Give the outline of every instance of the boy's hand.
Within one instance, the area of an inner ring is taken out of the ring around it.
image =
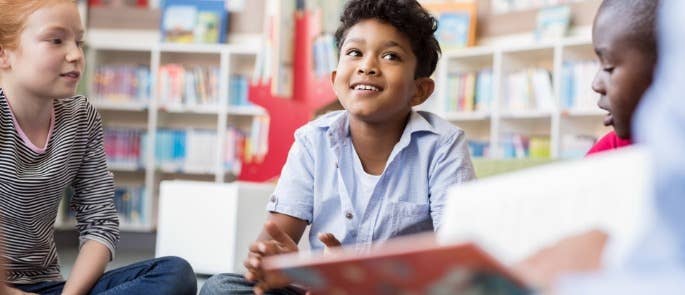
[[[335,237],[332,233],[320,233],[318,234],[318,238],[325,246],[324,251],[324,255],[326,255],[331,254],[333,249],[341,246],[341,243]]]
[[[604,247],[608,238],[607,234],[598,230],[594,230],[566,238],[550,247],[543,249],[530,257],[514,266],[514,271],[527,283],[544,291],[549,291],[557,279],[564,274],[579,272],[595,271],[600,269],[601,265],[601,259]]]
[[[264,226],[264,230],[271,238],[271,240],[265,241],[259,241],[254,243],[250,246],[248,258],[243,264],[247,269],[245,276],[246,280],[256,282],[254,290],[255,294],[262,294],[266,291],[271,289],[284,287],[288,285],[290,281],[280,276],[273,274],[267,274],[262,267],[262,258],[269,256],[294,252],[298,251],[297,244],[272,221],[267,221]]]

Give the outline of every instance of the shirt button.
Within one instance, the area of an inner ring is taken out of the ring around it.
[[[345,213],[345,217],[348,219],[352,219],[353,218],[353,214],[352,213],[348,211],[348,212]]]
[[[270,200],[270,202],[275,203],[276,201],[276,197],[275,195],[271,195]]]

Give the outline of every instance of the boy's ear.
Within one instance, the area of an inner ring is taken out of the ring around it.
[[[331,85],[334,85],[335,78],[337,74],[337,71],[335,70],[334,69],[331,73]]]
[[[412,106],[416,106],[421,104],[427,100],[433,92],[435,88],[435,82],[431,78],[427,77],[423,77],[415,80],[416,92],[414,96],[410,102]]]

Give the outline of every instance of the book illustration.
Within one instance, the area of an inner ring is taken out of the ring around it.
[[[194,39],[196,43],[218,43],[220,39],[220,35],[221,16],[211,11],[200,11],[197,16],[197,23],[195,27],[194,35]]]
[[[436,34],[441,46],[446,49],[450,49],[466,47],[468,45],[470,16],[467,12],[444,12],[439,17],[439,25]]]
[[[163,11],[163,22],[162,26],[163,40],[167,42],[186,43],[192,43],[194,39],[194,30],[196,22],[197,13],[197,9],[195,6],[187,5],[170,5]]]
[[[443,48],[448,49],[460,48],[474,45],[476,40],[476,28],[477,6],[475,1],[441,1],[439,2],[427,2],[422,4],[438,21],[438,27],[436,33],[438,40]]]
[[[537,15],[537,25],[535,34],[537,40],[543,40],[558,39],[564,37],[568,30],[570,24],[571,10],[569,6],[556,6],[554,7],[544,8],[539,11]]]
[[[225,42],[226,36],[226,29],[228,21],[228,14],[225,8],[225,1],[221,0],[166,0],[163,5],[161,26],[162,40],[166,42],[189,43],[221,43]]]

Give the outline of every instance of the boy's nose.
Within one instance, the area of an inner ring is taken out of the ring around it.
[[[600,77],[602,74],[601,70],[596,73],[591,86],[593,91],[594,91],[599,94],[604,95],[605,95],[605,91],[604,82],[603,82],[601,77]]]
[[[378,71],[372,68],[359,67],[358,72],[359,74],[376,75]]]

